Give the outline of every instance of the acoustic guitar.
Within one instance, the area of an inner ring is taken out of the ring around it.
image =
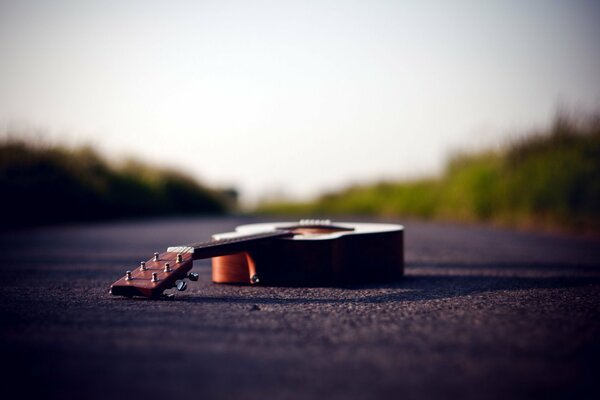
[[[187,286],[185,278],[194,281],[198,279],[198,274],[190,272],[195,259],[212,258],[212,280],[216,283],[279,286],[330,286],[390,281],[402,277],[404,269],[403,240],[403,226],[394,224],[333,222],[327,220],[302,220],[297,223],[287,222],[254,224],[238,226],[234,232],[216,234],[208,241],[187,245],[170,247],[163,254],[155,253],[150,260],[141,262],[139,268],[129,271],[111,286],[110,294],[128,297],[139,296],[151,298],[170,298],[174,295],[163,295],[164,290],[174,288],[185,290]]]

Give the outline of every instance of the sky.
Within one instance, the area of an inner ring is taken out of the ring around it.
[[[0,131],[30,132],[39,130],[52,139],[72,144],[92,144],[112,160],[132,156],[154,164],[179,168],[209,185],[237,187],[246,203],[277,196],[306,198],[352,184],[387,179],[406,179],[439,173],[451,152],[495,145],[514,134],[549,125],[558,109],[596,111],[600,109],[600,1],[565,0],[443,1],[180,1],[130,1],[0,0]]]

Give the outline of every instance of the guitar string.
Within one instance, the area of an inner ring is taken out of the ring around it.
[[[255,234],[246,235],[239,237],[216,239],[195,243],[184,247],[186,249],[191,249],[208,248],[219,245],[236,243],[254,240],[265,238],[274,237],[287,234],[286,232],[278,231],[273,231],[271,232],[263,232]]]
[[[240,237],[217,239],[213,239],[206,241],[196,243],[182,246],[174,246],[172,247],[180,248],[179,252],[188,252],[191,250],[195,250],[199,248],[206,248],[223,244],[233,243],[253,240],[263,238],[275,237],[287,234],[286,230],[276,230],[254,234],[247,235]],[[308,221],[317,223],[321,220],[306,220]]]
[[[172,246],[178,249],[177,253],[186,253],[191,252],[193,255],[193,250],[204,248],[209,248],[215,246],[227,244],[237,243],[246,241],[250,241],[259,239],[264,238],[274,237],[286,234],[286,232],[278,231],[274,231],[270,232],[264,232],[256,234],[242,236],[242,237],[233,238],[213,239],[205,241],[187,245],[181,246]]]

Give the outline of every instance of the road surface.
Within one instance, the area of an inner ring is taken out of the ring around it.
[[[332,288],[243,287],[211,284],[209,262],[197,261],[194,268],[202,277],[172,301],[129,300],[108,295],[109,285],[141,260],[169,245],[197,241],[255,219],[235,218],[165,219],[24,230],[0,234],[1,265],[0,305],[3,393],[61,399],[117,399],[122,398],[191,399],[309,399],[444,398],[489,399],[524,398],[598,398],[600,369],[600,240],[565,236],[517,232],[485,227],[427,223],[411,221],[405,223],[406,277],[393,284]]]

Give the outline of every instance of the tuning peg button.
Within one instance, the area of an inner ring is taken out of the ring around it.
[[[188,278],[191,280],[189,281],[198,281],[199,277],[199,275],[198,273],[191,272],[188,274]]]
[[[178,280],[176,283],[176,287],[178,291],[185,291],[187,288],[187,284],[186,282],[182,280]]]

